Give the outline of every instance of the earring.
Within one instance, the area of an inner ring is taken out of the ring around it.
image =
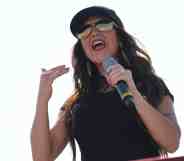
[[[87,72],[90,78],[92,75],[92,69],[91,65],[89,61],[87,61],[86,64]]]

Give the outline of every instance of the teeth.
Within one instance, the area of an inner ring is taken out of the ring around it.
[[[94,45],[103,44],[103,41],[99,40],[97,41],[96,41],[92,44]]]

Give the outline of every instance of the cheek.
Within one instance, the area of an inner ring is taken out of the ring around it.
[[[110,40],[109,47],[110,45],[110,49],[113,54],[116,54],[118,52],[119,46],[118,41],[116,36],[112,36]]]
[[[117,31],[112,30],[114,31],[107,32],[106,39],[107,37],[108,43],[108,48],[106,49],[108,49],[110,53],[114,55],[115,54],[117,54],[119,47],[118,38],[116,32]]]
[[[91,53],[91,50],[88,42],[82,42],[82,46],[85,53],[88,58],[89,58],[90,54],[88,53]]]

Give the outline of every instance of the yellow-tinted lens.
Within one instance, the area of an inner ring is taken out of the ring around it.
[[[81,32],[77,34],[77,36],[80,40],[81,39],[88,36],[91,31],[92,27],[90,26],[88,27]]]
[[[113,22],[108,22],[110,23],[100,23],[96,25],[96,28],[100,31],[109,31],[113,29],[113,24],[114,26]]]
[[[100,31],[108,31],[112,30],[115,24],[111,21],[112,22],[107,21],[109,22],[105,21],[99,21],[94,24],[85,26],[84,25],[84,29],[82,29],[82,31],[77,34],[77,37],[80,39],[84,38],[88,36],[92,30],[93,26],[94,27]]]

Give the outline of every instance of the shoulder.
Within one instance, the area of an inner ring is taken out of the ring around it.
[[[150,104],[151,103],[154,107],[158,107],[162,101],[165,96],[169,96],[170,97],[172,101],[174,101],[174,97],[172,93],[170,91],[164,80],[158,76],[154,74],[150,74],[152,75],[147,75],[141,82],[140,84],[142,85],[138,87],[138,88],[142,94],[146,96]]]
[[[164,99],[162,100],[166,100],[174,102],[174,97],[167,85],[165,81],[161,78],[156,76],[156,78],[160,86],[162,92],[161,92],[163,96],[166,96],[162,98]]]

